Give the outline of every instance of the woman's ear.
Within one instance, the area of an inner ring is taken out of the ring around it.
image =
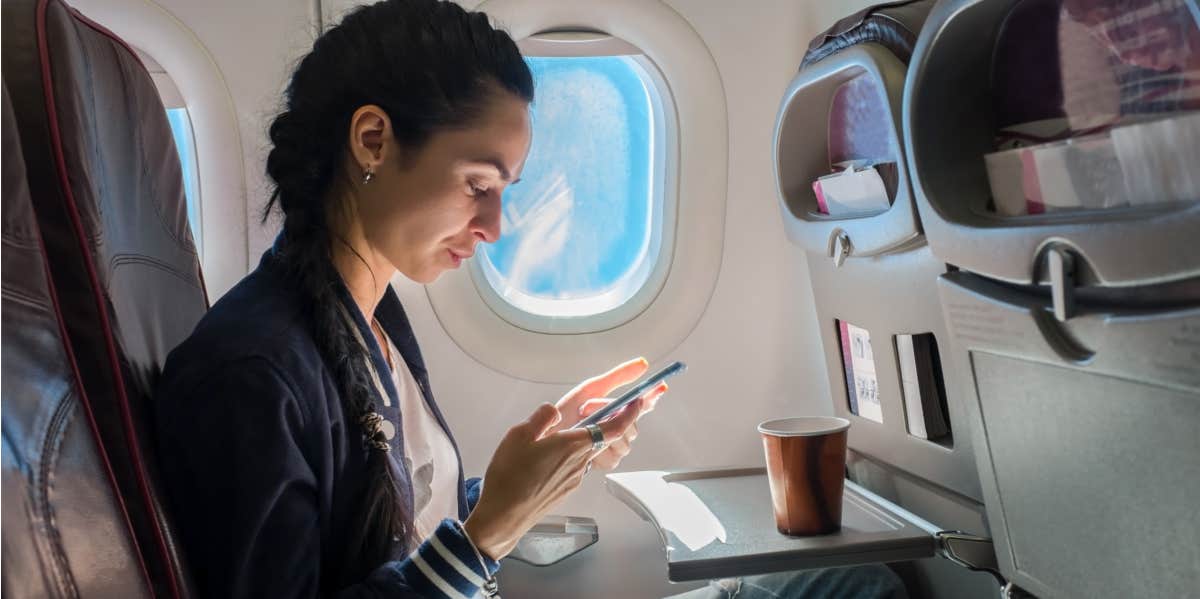
[[[390,120],[386,112],[380,107],[376,105],[366,105],[357,109],[351,118],[349,134],[349,146],[354,160],[360,169],[376,172],[384,161],[386,157],[387,146],[385,142],[392,134]]]

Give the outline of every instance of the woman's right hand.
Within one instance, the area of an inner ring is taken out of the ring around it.
[[[494,560],[499,560],[511,552],[521,537],[572,491],[580,486],[589,462],[595,455],[590,434],[585,428],[550,432],[561,419],[561,413],[552,404],[543,404],[537,408],[528,420],[510,429],[497,448],[486,471],[482,493],[474,509],[464,525],[467,534],[479,550]],[[614,417],[598,425],[603,432],[606,444],[621,438],[638,418],[643,400],[639,399],[623,409]]]

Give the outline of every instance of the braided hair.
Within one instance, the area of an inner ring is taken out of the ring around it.
[[[359,427],[368,456],[366,489],[356,529],[350,532],[344,567],[351,572],[372,568],[390,558],[398,541],[404,551],[411,548],[412,515],[403,504],[385,439],[371,420],[377,418],[366,353],[340,312],[337,288],[340,276],[332,261],[332,244],[338,242],[328,218],[341,200],[335,189],[337,176],[346,177],[347,135],[353,114],[362,106],[375,103],[389,115],[397,141],[405,151],[418,149],[437,131],[466,127],[476,122],[497,93],[510,93],[530,103],[534,97],[532,75],[510,35],[492,27],[485,13],[467,12],[454,2],[437,0],[387,0],[355,9],[315,41],[312,50],[298,63],[286,91],[284,109],[272,122],[268,133],[272,144],[265,170],[275,185],[263,214],[264,223],[276,208],[284,219],[277,251],[289,278],[300,292],[314,341],[335,380],[347,420]]]

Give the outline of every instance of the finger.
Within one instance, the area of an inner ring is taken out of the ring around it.
[[[584,382],[579,388],[579,392],[583,397],[592,398],[599,398],[608,396],[614,389],[633,382],[639,378],[648,370],[649,364],[645,358],[639,357],[621,364],[603,374]]]
[[[597,468],[610,471],[616,468],[620,463],[631,451],[632,447],[626,439],[619,439],[598,455],[592,460],[593,468]]]
[[[643,406],[641,413],[644,414],[653,410],[656,405],[658,400],[668,389],[668,385],[664,382],[649,391],[642,396]],[[589,399],[579,409],[580,418],[585,418],[607,405],[612,400],[606,399]]]
[[[643,415],[652,411],[656,408],[659,398],[667,392],[669,388],[666,382],[661,383],[643,397],[643,407],[640,413]]]
[[[579,408],[579,413],[581,418],[585,418],[608,404],[610,400],[606,399],[590,399]]]
[[[552,437],[555,443],[562,443],[565,448],[566,453],[574,458],[582,459],[593,451],[593,442],[590,431],[585,428],[577,428],[558,431],[553,434]]]
[[[521,425],[530,437],[536,440],[541,438],[557,424],[561,419],[561,414],[557,408],[551,404],[547,403],[543,403],[537,407],[531,416]]]
[[[636,420],[626,431],[621,440],[628,444],[632,444],[633,441],[635,441],[638,435],[638,430]]]
[[[624,436],[626,430],[635,423],[640,414],[644,400],[638,399],[618,412],[615,416],[608,420],[598,424],[604,435],[605,442],[610,443]]]
[[[641,411],[644,400],[639,398],[620,410],[606,421],[596,425],[601,430],[606,448],[615,440],[623,437],[626,431],[633,425]],[[553,434],[555,438],[560,439],[571,447],[570,451],[576,455],[584,455],[605,451],[601,449],[597,450],[593,447],[593,442],[590,431],[586,428],[578,428],[558,431]]]

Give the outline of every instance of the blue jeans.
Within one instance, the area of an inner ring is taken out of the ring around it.
[[[888,568],[880,564],[793,572],[785,572],[713,581],[707,587],[677,596],[686,599],[908,599],[905,587],[897,575]]]

